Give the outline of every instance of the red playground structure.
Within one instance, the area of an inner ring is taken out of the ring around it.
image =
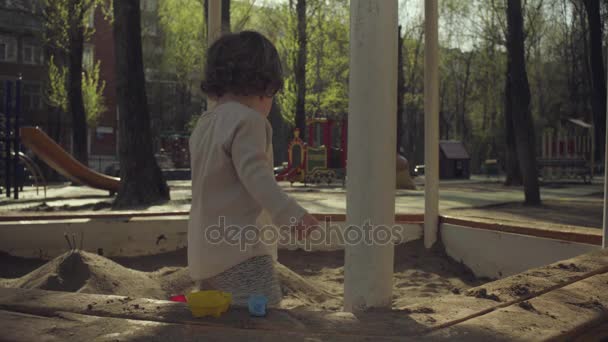
[[[304,142],[300,137],[299,129],[294,130],[294,137],[288,147],[288,163],[286,168],[276,176],[277,181],[301,182],[305,184],[330,184],[338,180],[345,181],[347,146],[347,121],[342,119],[338,120],[326,118],[315,118],[307,120],[308,142]]]

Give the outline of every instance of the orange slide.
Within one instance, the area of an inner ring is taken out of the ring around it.
[[[22,127],[20,130],[21,142],[34,152],[40,158],[52,168],[73,182],[99,189],[107,190],[114,194],[118,191],[120,184],[120,179],[115,177],[111,177],[97,172],[85,166],[75,159],[51,138],[45,133],[37,127]]]

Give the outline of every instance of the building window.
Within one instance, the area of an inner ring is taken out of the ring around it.
[[[36,13],[40,6],[40,0],[0,0],[0,7],[6,8],[14,10],[19,10],[28,12],[32,13]]]
[[[34,51],[34,58],[37,63],[41,65],[44,64],[44,59],[43,48],[40,46],[38,46]]]
[[[23,82],[22,107],[25,109],[35,110],[36,109],[41,109],[43,104],[42,97],[42,88],[40,82]]]
[[[83,56],[83,69],[88,70],[92,69],[92,68],[94,64],[94,46],[90,44],[86,44],[84,45]]]
[[[27,64],[34,64],[34,47],[31,45],[24,44],[23,47],[23,62]]]
[[[5,36],[0,36],[0,62],[16,62],[17,58],[17,40],[15,37]]]
[[[24,64],[43,64],[42,51],[42,47],[31,44],[25,43],[24,42],[22,50],[22,60]]]

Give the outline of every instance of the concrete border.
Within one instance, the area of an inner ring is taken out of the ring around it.
[[[540,227],[535,227],[486,222],[475,220],[464,219],[448,216],[441,216],[441,224],[448,224],[478,229],[518,234],[533,236],[542,238],[546,238],[595,245],[601,245],[602,241],[602,231],[599,229],[580,227],[576,227],[556,229],[548,229]]]
[[[167,213],[125,213],[104,213],[96,215],[74,215],[69,219],[57,219],[65,216],[24,216],[0,222],[0,250],[19,257],[50,259],[65,252],[68,248],[64,235],[74,236],[78,247],[82,243],[83,250],[108,256],[142,256],[169,252],[187,247],[187,216],[182,212]],[[552,230],[535,227],[523,227],[460,219],[452,217],[443,217],[440,232],[447,255],[465,264],[479,277],[500,278],[557,261],[573,257],[597,249],[601,244],[601,231],[575,227],[568,229]],[[396,215],[396,220],[403,229],[396,243],[403,243],[421,238],[423,234],[423,215]],[[343,232],[346,226],[344,214],[315,214],[320,222],[336,224]],[[345,245],[333,240],[330,244],[313,246],[312,251],[343,250]],[[303,244],[278,247],[285,249],[305,248]]]
[[[69,249],[63,233],[67,233],[71,240],[73,235],[78,247],[82,244],[83,250],[111,257],[116,256],[139,256],[165,253],[187,247],[187,226],[188,218],[183,216],[143,217],[131,217],[125,216],[120,218],[109,218],[87,219],[83,218],[64,220],[40,220],[30,221],[0,222],[0,250],[15,256],[33,258],[50,259],[63,253]],[[403,228],[399,232],[396,243],[403,243],[422,238],[422,225],[418,223],[396,223]],[[325,229],[329,221],[334,226],[342,231],[346,230],[346,222],[333,219],[344,218],[336,215],[318,215]],[[344,248],[344,243],[333,238],[329,244],[317,245],[312,246],[311,251],[321,251],[340,250]],[[305,247],[303,243],[295,245],[278,245],[282,249],[296,249]]]
[[[94,213],[96,212],[70,214],[42,213],[23,215],[10,215],[0,216],[0,222],[36,221],[41,220],[58,220],[81,219],[127,219],[143,217],[189,216],[189,211],[157,212],[148,212],[128,211],[124,212],[114,212]],[[424,223],[424,214],[395,214],[395,221],[403,223]],[[318,220],[325,220],[329,218],[333,221],[346,221],[346,214],[313,214]]]
[[[500,278],[573,257],[599,249],[600,246],[564,240],[553,239],[527,234],[517,234],[501,231],[467,227],[445,223],[441,227],[441,237],[447,254],[454,259],[463,263],[469,267],[477,277]]]

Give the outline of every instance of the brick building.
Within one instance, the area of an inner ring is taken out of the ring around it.
[[[95,30],[90,42],[86,43],[83,55],[83,63],[91,65],[99,61],[100,65],[99,74],[99,78],[105,82],[105,86],[103,94],[104,99],[107,110],[100,114],[99,118],[95,127],[89,127],[89,166],[99,171],[103,172],[109,167],[118,163],[117,153],[118,141],[118,114],[116,92],[115,59],[114,48],[113,29],[110,21],[106,19],[104,14],[101,8],[97,8],[88,23],[93,26]]]
[[[21,78],[22,82],[22,90],[21,112],[22,123],[26,125],[37,125],[47,130],[54,124],[53,119],[63,119],[50,117],[47,113],[43,95],[43,88],[47,75],[47,70],[42,41],[43,31],[43,24],[40,16],[41,9],[36,0],[22,0],[16,1],[0,0],[0,88],[1,110],[4,111],[6,101],[5,94],[5,85],[7,80],[14,81]]]
[[[44,28],[41,0],[0,0],[0,99],[2,103],[0,108],[4,107],[4,81],[22,78],[22,116],[24,125],[38,126],[64,147],[67,151],[71,152],[71,117],[66,113],[60,113],[51,109],[45,100],[45,83],[48,78],[48,61],[45,57],[43,42]],[[159,26],[158,11],[158,0],[141,0],[142,30],[142,45],[152,134],[156,151],[160,150],[163,136],[181,134],[192,113],[188,110],[180,110],[178,83],[174,74],[162,68],[163,48],[163,33]],[[87,67],[100,62],[99,78],[106,83],[103,94],[106,111],[100,114],[95,126],[88,128],[89,167],[102,172],[118,165],[118,111],[116,95],[116,84],[113,27],[99,6],[89,17],[87,24],[94,28],[94,33],[89,41],[85,43],[83,55],[83,67],[86,72]]]

